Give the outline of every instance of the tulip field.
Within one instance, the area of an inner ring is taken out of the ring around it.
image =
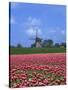
[[[16,88],[29,87],[45,86],[60,85],[65,85],[66,83],[66,53],[49,53],[47,54],[24,54],[14,55],[10,55],[10,64],[9,79],[9,84],[11,85],[8,85],[12,88]]]

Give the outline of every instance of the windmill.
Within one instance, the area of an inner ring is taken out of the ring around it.
[[[43,39],[39,38],[38,34],[38,30],[36,30],[36,33],[35,38],[31,38],[30,40],[34,40],[35,42],[35,47],[37,48],[41,48],[42,46],[41,42],[42,40]]]

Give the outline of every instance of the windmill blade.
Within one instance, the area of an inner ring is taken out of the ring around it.
[[[29,38],[29,40],[35,40],[35,38]]]
[[[29,40],[35,40],[37,38],[33,37],[29,37]]]

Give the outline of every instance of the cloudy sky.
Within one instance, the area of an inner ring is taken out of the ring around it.
[[[10,44],[15,46],[20,43],[21,44],[26,47],[29,47],[34,41],[35,40],[30,40],[35,37],[36,31],[37,29],[38,31],[38,36],[42,38],[43,39],[51,39],[55,42],[53,43],[58,43],[65,42],[66,38],[66,8],[65,6],[55,5],[39,4],[23,3],[19,3],[19,2],[17,3],[11,3],[10,6],[10,18],[9,16],[10,23],[9,21],[10,25],[10,42],[11,42]]]

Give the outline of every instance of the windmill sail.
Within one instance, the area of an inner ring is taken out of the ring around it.
[[[42,47],[41,46],[41,41],[39,37],[38,36],[38,30],[36,30],[36,41],[35,39],[36,48]]]
[[[35,38],[31,38],[31,40],[35,40],[35,47],[37,48],[41,48],[42,47],[41,42],[41,38],[38,37],[38,30],[36,28],[36,34]]]

